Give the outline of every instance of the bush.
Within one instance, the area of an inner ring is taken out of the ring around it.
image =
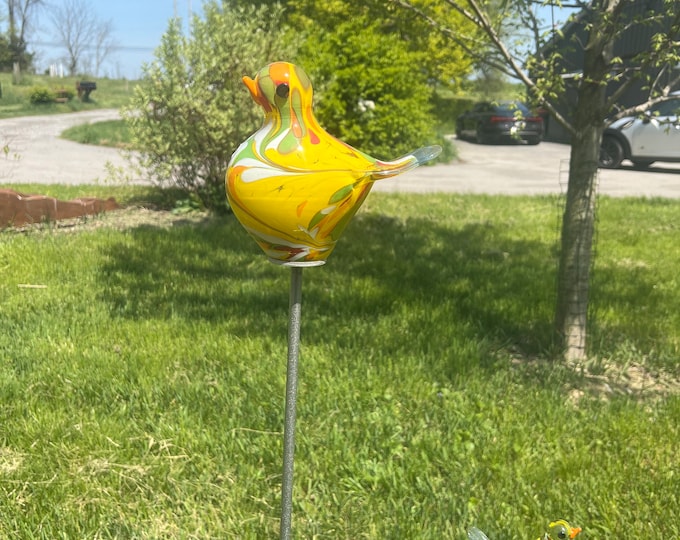
[[[355,147],[380,159],[393,159],[423,146],[437,142],[445,148],[443,158],[450,158],[449,144],[436,134],[436,121],[432,113],[431,99],[432,91],[425,71],[416,68],[422,64],[423,53],[410,51],[405,48],[399,36],[382,32],[379,23],[364,18],[338,24],[330,33],[320,32],[303,47],[303,54],[318,97],[315,112],[321,125],[335,136]],[[363,28],[357,33],[357,27]]]
[[[450,125],[454,126],[458,116],[471,109],[475,102],[474,98],[466,96],[446,96],[435,92],[432,102],[434,107],[434,111],[439,124]]]
[[[268,63],[290,57],[291,49],[284,38],[281,21],[282,9],[278,6],[237,8],[211,0],[203,6],[204,18],[194,17],[189,38],[184,37],[177,21],[171,22],[152,63],[144,67],[144,75],[136,89],[130,106],[124,109],[124,117],[129,126],[133,145],[139,152],[139,163],[157,183],[175,185],[197,195],[205,207],[217,211],[226,211],[228,207],[224,185],[227,165],[231,155],[245,138],[261,125],[262,111],[255,105],[241,80],[243,75],[253,75]]]
[[[29,99],[32,104],[46,104],[54,102],[55,96],[53,92],[49,88],[42,86],[33,86],[29,91]]]
[[[59,88],[59,89],[55,91],[55,97],[63,99],[67,101],[71,101],[75,97],[76,93],[75,91],[69,88]]]

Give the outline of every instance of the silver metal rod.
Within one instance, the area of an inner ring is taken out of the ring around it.
[[[292,531],[292,503],[295,441],[296,407],[299,351],[300,345],[301,310],[302,282],[302,267],[292,267],[289,310],[288,337],[288,356],[286,386],[283,462],[282,487],[282,513],[280,527],[280,540],[290,540]]]

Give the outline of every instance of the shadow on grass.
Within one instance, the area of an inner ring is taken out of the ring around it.
[[[673,287],[667,288],[662,276],[644,266],[640,267],[622,265],[602,264],[598,266],[596,262],[591,281],[591,307],[589,337],[592,343],[597,343],[596,348],[600,356],[609,357],[618,356],[625,361],[640,361],[643,357],[668,369],[677,369],[678,341],[677,327],[672,320],[677,319],[675,307],[677,303],[673,298]]]
[[[266,313],[278,308],[285,311],[287,294],[283,289],[269,295],[259,284],[276,278],[274,270],[259,261],[256,249],[235,219],[211,219],[198,225],[185,225],[169,228],[144,225],[130,230],[129,234],[119,243],[111,246],[101,273],[105,286],[105,299],[114,315],[134,319],[154,319],[177,318],[215,322],[232,321],[235,328],[239,328],[239,321],[248,321],[247,328],[249,334],[265,330],[258,322],[257,313]]]
[[[388,348],[413,340],[418,347],[443,346],[457,336],[516,347],[528,354],[540,353],[548,346],[554,293],[554,262],[549,244],[515,239],[508,231],[488,223],[467,224],[463,229],[447,228],[425,218],[397,219],[374,213],[358,214],[325,266],[305,270],[303,281],[303,338],[309,343],[342,340],[349,328],[381,326],[380,345]],[[234,218],[224,218],[202,225],[168,229],[141,227],[131,230],[119,244],[111,247],[101,274],[106,291],[104,299],[116,316],[137,319],[176,317],[224,323],[231,332],[246,336],[276,331],[284,340],[288,305],[289,270],[269,263]]]
[[[470,223],[459,229],[442,227],[426,219],[409,219],[404,222],[378,215],[362,215],[348,235],[348,242],[339,249],[337,271],[340,275],[362,276],[383,285],[386,309],[393,309],[394,304],[426,305],[431,313],[444,306],[443,315],[449,318],[452,327],[463,322],[475,329],[479,337],[512,342],[535,353],[546,346],[554,298],[555,266],[550,246],[539,242],[514,238],[511,232],[487,222]],[[366,253],[359,253],[350,246],[355,243],[366,246]],[[350,253],[347,258],[341,251]]]
[[[550,355],[555,294],[555,245],[521,237],[519,233],[488,221],[468,222],[463,227],[445,226],[426,218],[395,218],[375,212],[362,212],[354,218],[326,265],[303,271],[303,342],[335,348],[349,363],[353,357],[430,358],[439,356],[453,368],[460,356],[478,356],[477,364],[492,365],[495,350],[506,349],[528,357]],[[273,336],[285,344],[290,276],[289,269],[271,264],[232,216],[168,229],[144,226],[133,229],[109,250],[101,275],[105,289],[104,300],[115,316],[141,320],[174,318],[220,324],[222,330],[241,337]],[[650,320],[665,320],[667,306],[653,276],[641,271],[622,273],[619,268],[595,267],[592,295],[594,309],[618,313],[603,326],[595,315],[591,327],[593,345],[604,354],[612,353],[624,335],[644,347],[661,347],[666,340],[657,332],[650,334]]]

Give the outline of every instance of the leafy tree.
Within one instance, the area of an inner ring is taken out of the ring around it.
[[[31,28],[40,9],[45,6],[44,0],[4,0],[8,28],[7,29],[7,39],[9,51],[9,62],[4,61],[0,66],[0,69],[12,69],[13,63],[19,63],[20,69],[24,70],[31,65],[33,58],[33,54],[28,52],[27,48],[28,46],[27,39]]]
[[[472,62],[416,17],[405,18],[391,4],[381,0],[365,0],[361,2],[350,0],[285,0],[287,22],[300,38],[301,46],[298,61],[309,73],[315,86],[316,114],[321,124],[334,135],[378,157],[393,158],[395,153],[408,151],[418,146],[431,143],[436,139],[446,149],[440,160],[451,158],[451,145],[435,132],[436,121],[432,113],[433,90],[438,84],[457,85],[471,69]],[[270,0],[233,0],[239,4],[271,5]],[[454,14],[447,19],[454,24],[467,24],[461,16]]]
[[[227,205],[224,189],[224,180],[229,158],[238,145],[260,125],[262,116],[240,80],[243,75],[253,75],[263,66],[273,61],[292,56],[293,48],[284,37],[281,7],[276,5],[268,7],[231,7],[212,0],[203,5],[204,18],[193,17],[190,36],[183,37],[178,19],[171,21],[151,64],[144,66],[143,77],[135,91],[131,106],[123,111],[142,165],[158,183],[176,185],[195,193],[206,207],[219,211],[226,211]]]
[[[318,98],[315,112],[326,129],[349,144],[383,159],[394,158],[436,138],[434,120],[430,111],[431,90],[422,74],[413,71],[420,55],[404,50],[397,36],[381,35],[375,28],[378,24],[367,21],[360,23],[354,19],[339,24],[321,41],[312,41],[313,46],[303,49],[303,58],[317,87]],[[366,31],[357,33],[357,23]]]
[[[565,211],[563,216],[558,274],[558,288],[555,312],[555,330],[566,359],[577,360],[585,357],[590,276],[595,218],[596,182],[601,139],[605,126],[616,118],[642,112],[654,104],[669,98],[670,92],[680,84],[680,79],[671,69],[680,62],[680,0],[633,1],[613,0],[575,0],[569,4],[582,10],[573,23],[580,25],[582,33],[575,33],[571,46],[583,56],[582,72],[575,79],[576,100],[570,115],[564,115],[562,107],[566,94],[564,51],[547,45],[554,35],[544,32],[534,9],[537,5],[563,5],[559,0],[503,0],[491,5],[481,0],[440,0],[439,5],[460,13],[488,37],[483,42],[451,26],[434,11],[416,0],[390,0],[394,3],[427,22],[480,61],[491,65],[522,82],[534,101],[546,108],[571,136],[570,167]],[[503,25],[507,19],[522,21],[534,41],[534,54],[527,59],[527,44],[504,40]],[[646,29],[652,40],[639,40],[638,48],[633,47],[624,58],[614,55],[615,45],[629,33]],[[635,84],[647,89],[647,99],[631,107],[620,107],[620,99]]]
[[[0,71],[5,70],[11,69],[13,56],[10,48],[8,39],[4,36],[0,35]]]
[[[332,133],[358,148],[385,159],[437,140],[446,149],[441,159],[451,159],[451,145],[435,132],[437,123],[432,112],[433,88],[438,81],[452,82],[469,71],[471,64],[467,59],[462,61],[451,50],[441,47],[441,36],[427,31],[419,19],[406,20],[397,16],[393,8],[381,1],[370,0],[360,3],[344,0],[330,2],[315,0],[302,0],[288,3],[288,20],[303,37],[299,60],[311,74],[318,98],[316,113],[321,123]]]
[[[415,54],[414,63],[411,67],[413,76],[423,75],[425,80],[432,84],[455,85],[470,72],[474,61],[457,45],[449,43],[440,33],[432,32],[430,27],[419,18],[406,16],[392,4],[383,0],[365,0],[360,3],[352,0],[288,0],[288,18],[293,26],[304,33],[308,43],[315,47],[331,37],[344,24],[355,22],[354,35],[356,39],[385,39],[402,52]],[[437,0],[420,0],[432,7],[449,25],[466,30],[475,35],[481,33],[461,15],[437,5]],[[336,50],[336,54],[344,55],[349,47],[343,45]]]

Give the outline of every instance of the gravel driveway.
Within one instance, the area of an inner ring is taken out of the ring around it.
[[[401,176],[376,183],[375,191],[410,192],[443,192],[509,194],[559,194],[566,190],[569,149],[567,145],[544,142],[537,146],[515,145],[483,145],[455,140],[460,159],[452,164],[421,167]],[[118,150],[107,148],[80,144],[60,139],[59,134],[65,129],[77,124],[120,118],[117,110],[97,110],[78,113],[25,117],[0,120],[0,148],[9,143],[10,153],[8,158],[0,158],[0,183],[55,183],[76,184],[103,181],[108,177],[107,164],[129,170],[126,162]],[[630,167],[617,170],[600,170],[600,193],[614,196],[652,196],[680,198],[680,165],[656,164],[647,171],[637,171]],[[145,181],[129,171],[131,181],[141,182]]]

